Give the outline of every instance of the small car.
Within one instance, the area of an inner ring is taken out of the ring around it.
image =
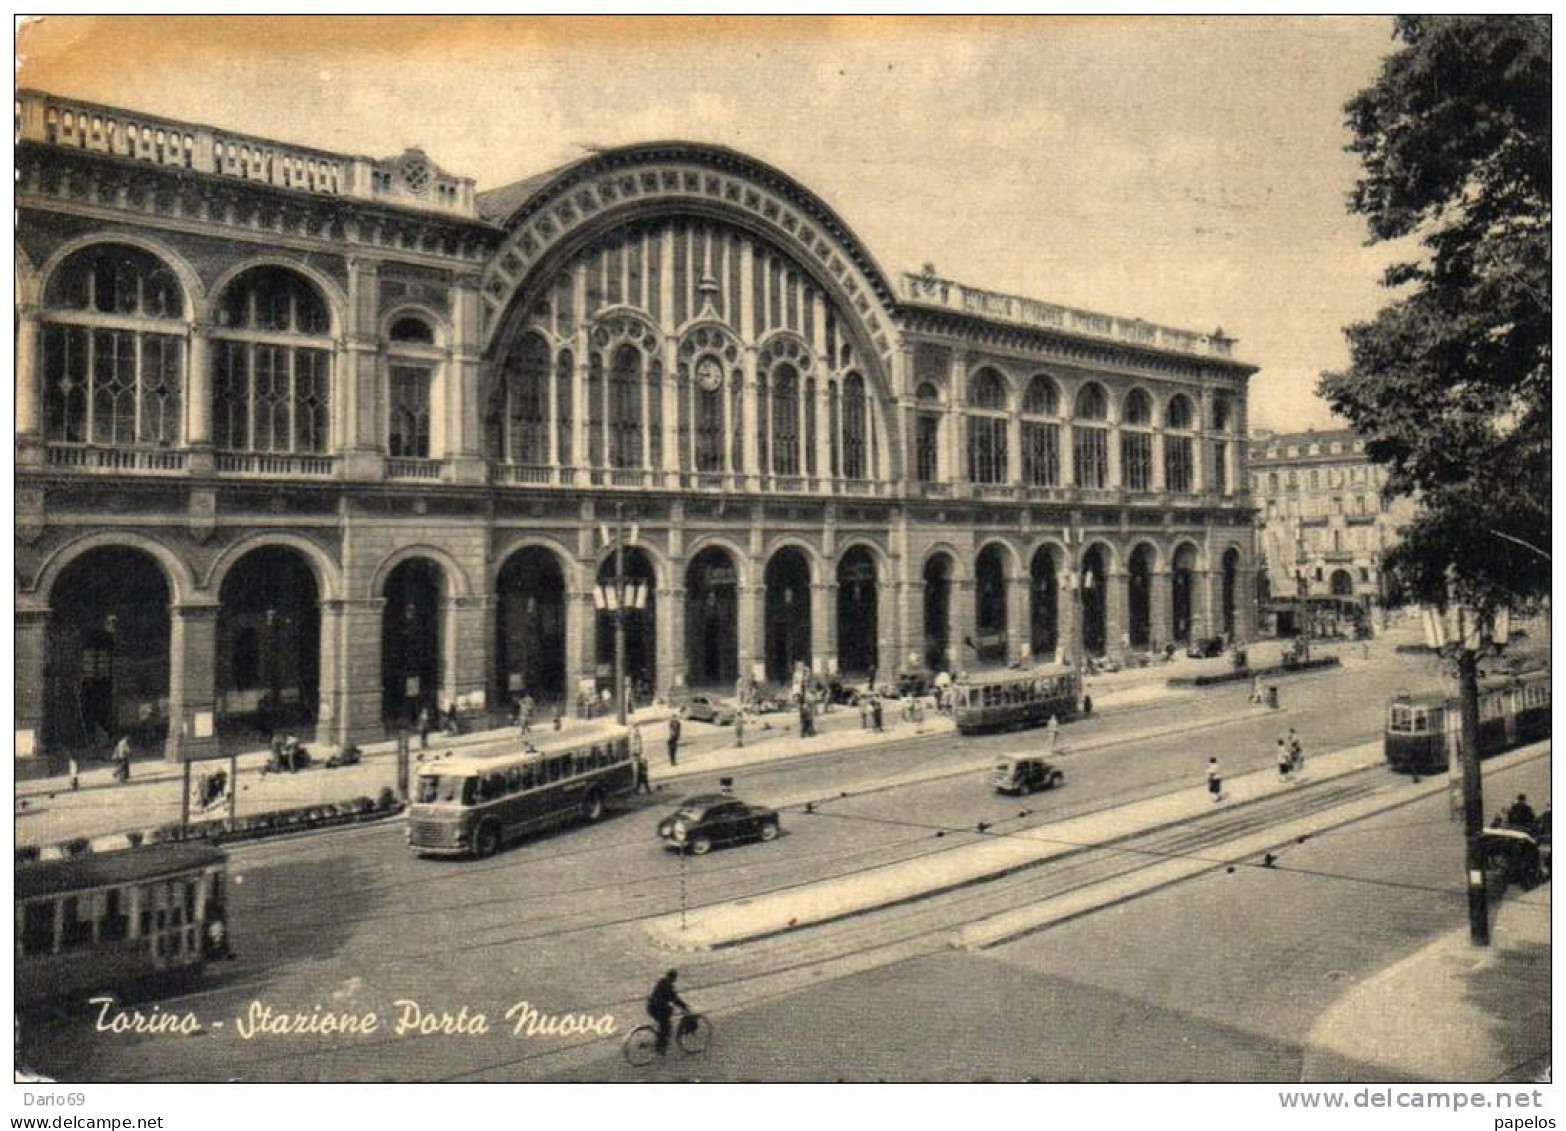
[[[1004,759],[996,765],[991,776],[992,785],[998,793],[1024,795],[1038,790],[1059,788],[1064,782],[1064,773],[1042,757],[1019,757]]]
[[[698,694],[690,697],[684,709],[685,717],[691,721],[706,722],[720,727],[731,725],[734,719],[733,710],[728,707],[715,697],[702,694]]]
[[[699,795],[685,800],[678,810],[658,823],[658,833],[668,849],[704,856],[714,845],[756,839],[766,842],[776,839],[780,832],[779,814],[774,809],[752,805],[729,795]]]
[[[1187,656],[1191,658],[1208,658],[1221,655],[1224,650],[1224,642],[1221,636],[1193,639],[1187,649]]]

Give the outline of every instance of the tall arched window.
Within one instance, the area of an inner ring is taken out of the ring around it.
[[[800,438],[799,403],[799,380],[797,371],[791,364],[780,364],[771,373],[771,436],[774,474],[794,476],[800,474],[799,444]]]
[[[864,378],[856,372],[850,372],[843,381],[842,420],[843,450],[842,475],[848,479],[862,479],[866,477],[866,454],[867,408]]]
[[[815,378],[807,376],[804,383],[804,462],[807,475],[814,476],[818,474],[817,440],[818,436],[817,405],[817,388]]]
[[[694,367],[696,406],[696,467],[698,471],[717,472],[724,470],[726,429],[725,424],[724,369],[721,359],[710,353],[697,359]]]
[[[1007,388],[1004,379],[994,369],[984,368],[974,375],[969,392],[968,435],[969,480],[976,483],[996,484],[1006,482],[1008,466],[1007,437],[1009,422],[1007,416]]]
[[[500,384],[492,410],[498,417],[499,433],[497,458],[521,465],[544,466],[548,460],[548,383],[550,379],[550,347],[541,334],[529,333],[515,343],[502,362]]]
[[[119,445],[138,444],[176,445],[184,440],[181,427],[184,379],[184,297],[172,272],[151,253],[125,245],[97,245],[70,255],[50,279],[44,298],[42,354],[46,436],[49,440]]]
[[[927,382],[918,387],[916,397],[919,407],[915,436],[916,478],[920,483],[934,483],[938,480],[940,467],[939,444],[941,417],[940,393],[935,385]]]
[[[1024,483],[1030,486],[1052,487],[1060,485],[1060,426],[1058,422],[1059,408],[1059,394],[1053,379],[1041,374],[1032,377],[1024,399],[1022,430],[1022,463]]]
[[[1153,411],[1151,399],[1144,390],[1137,388],[1128,394],[1124,403],[1121,437],[1121,458],[1123,482],[1127,490],[1144,492],[1152,489],[1153,439],[1152,433]]]
[[[634,346],[625,343],[615,350],[611,361],[609,394],[610,462],[614,468],[639,468],[643,466],[642,432],[643,426],[643,354]]]
[[[1194,490],[1194,472],[1193,437],[1189,434],[1193,424],[1193,415],[1190,400],[1183,395],[1177,395],[1171,399],[1166,410],[1165,463],[1165,484],[1168,491],[1185,493]]]
[[[331,327],[325,303],[314,286],[301,275],[282,267],[258,267],[246,272],[230,284],[216,305],[218,326],[214,331],[212,366],[214,440],[218,447],[238,451],[319,453],[330,446]]]
[[[1108,403],[1106,393],[1100,385],[1090,382],[1079,390],[1075,403],[1073,425],[1073,453],[1074,479],[1076,486],[1087,488],[1104,488],[1108,481]]]
[[[435,347],[434,331],[429,323],[418,317],[406,316],[395,321],[391,327],[387,345],[389,386],[387,452],[391,457],[425,459],[432,457],[432,399],[442,355]],[[547,366],[547,350],[542,355]]]
[[[555,369],[556,391],[556,418],[558,463],[563,467],[572,466],[573,454],[571,439],[573,408],[574,369],[574,356],[570,350],[562,350],[557,356]]]

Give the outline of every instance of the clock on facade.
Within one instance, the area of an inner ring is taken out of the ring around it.
[[[709,355],[702,358],[696,365],[695,374],[696,379],[701,388],[709,392],[715,392],[721,387],[723,380],[722,366],[716,358]]]

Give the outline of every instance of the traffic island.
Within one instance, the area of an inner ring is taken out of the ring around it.
[[[1184,677],[1172,677],[1166,682],[1169,688],[1201,687],[1233,682],[1247,681],[1258,678],[1268,678],[1333,668],[1341,666],[1341,659],[1335,655],[1315,659],[1253,668],[1248,667],[1236,669],[1227,672]]]

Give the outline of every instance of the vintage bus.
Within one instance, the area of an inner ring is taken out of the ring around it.
[[[637,772],[628,728],[609,722],[602,722],[549,737],[522,750],[490,755],[455,756],[420,765],[408,818],[408,844],[419,854],[489,856],[512,839],[572,820],[596,821],[603,815],[608,799],[633,791]]]
[[[1388,703],[1384,737],[1384,754],[1389,767],[1398,772],[1431,773],[1447,770],[1451,756],[1460,750],[1461,718],[1459,700],[1441,693],[1413,695],[1402,693]],[[1481,758],[1550,734],[1550,671],[1538,670],[1512,676],[1483,680],[1480,687],[1478,740]]]
[[[965,734],[997,729],[1041,726],[1053,716],[1063,722],[1077,716],[1081,709],[1080,678],[1074,670],[1063,665],[1030,669],[1001,671],[963,676],[952,685],[954,715],[958,730]]]
[[[103,992],[115,995],[137,984],[198,973],[208,957],[227,955],[229,926],[225,909],[226,854],[210,845],[171,843],[21,865],[15,872],[16,971],[15,982],[18,1004],[24,1006]]]

